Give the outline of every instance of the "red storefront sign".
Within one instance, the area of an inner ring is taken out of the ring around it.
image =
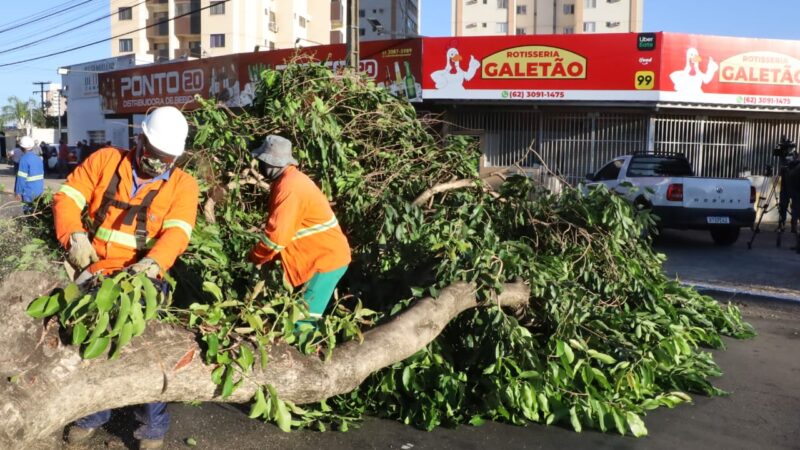
[[[460,100],[593,101],[637,101],[772,107],[800,107],[800,42],[666,33],[503,36],[485,37],[425,38],[423,44],[423,98]]]
[[[663,33],[662,70],[660,75],[662,88],[660,99],[664,101],[756,106],[763,107],[800,107],[800,41],[788,41]]]
[[[657,37],[640,46],[638,34],[600,34],[596,35],[553,35],[427,38],[423,42],[423,99],[539,100],[582,100],[653,101],[657,99],[659,64],[659,43]]]
[[[199,95],[205,98],[214,97],[229,106],[246,106],[252,102],[260,73],[267,68],[282,68],[288,61],[298,57],[305,61],[325,62],[334,69],[345,64],[346,47],[341,44],[264,52],[246,53],[181,62],[144,66],[100,74],[100,90],[104,112],[121,114],[142,113],[154,107],[171,105],[184,109],[192,109],[197,107],[194,96]],[[421,77],[421,41],[417,39],[363,42],[360,48],[360,69],[368,76],[397,95],[407,96],[412,101],[421,101],[422,91],[418,81]]]
[[[397,95],[410,96],[412,101],[433,100],[598,101],[699,104],[721,104],[735,106],[800,107],[800,42],[662,33],[621,33],[615,34],[550,35],[428,38],[363,42],[360,47],[361,71]],[[230,106],[244,106],[252,102],[257,79],[264,67],[280,68],[299,53],[312,61],[325,61],[333,68],[344,65],[345,45],[329,45],[304,48],[240,54],[175,63],[145,66],[101,74],[100,83],[104,111],[108,113],[142,113],[155,106],[173,105],[189,109],[195,107],[193,96],[214,97]]]

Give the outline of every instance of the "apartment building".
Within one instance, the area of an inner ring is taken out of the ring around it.
[[[111,18],[111,36],[118,36],[112,40],[112,55],[152,55],[156,62],[189,57],[205,57],[267,49],[290,48],[297,45],[314,45],[344,42],[345,2],[341,0],[232,0],[224,1],[196,0],[110,0]]]
[[[361,40],[393,39],[418,36],[420,27],[420,0],[359,0],[359,35]]]
[[[638,32],[642,31],[643,10],[643,0],[451,0],[453,21],[451,26],[452,34],[458,36],[544,34],[603,33]]]

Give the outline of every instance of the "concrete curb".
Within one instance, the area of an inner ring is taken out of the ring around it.
[[[775,290],[761,289],[757,287],[746,287],[695,281],[689,280],[683,280],[681,284],[692,287],[704,293],[712,293],[727,294],[733,296],[744,296],[755,299],[788,302],[795,304],[800,304],[800,292],[792,290]]]

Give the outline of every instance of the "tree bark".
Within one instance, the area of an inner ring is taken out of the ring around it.
[[[222,401],[219,389],[211,380],[210,374],[214,367],[204,364],[195,334],[188,330],[160,323],[150,323],[146,332],[123,349],[119,358],[113,361],[103,357],[87,361],[82,360],[76,348],[61,341],[58,320],[34,320],[26,315],[25,308],[32,299],[54,288],[58,284],[43,273],[21,272],[8,277],[0,287],[0,343],[0,449],[22,449],[51,447],[64,425],[88,414],[101,410],[157,401]],[[363,343],[352,341],[338,346],[329,361],[302,354],[290,346],[277,344],[270,348],[267,369],[258,369],[245,376],[245,381],[226,402],[247,402],[260,384],[273,384],[281,398],[300,404],[314,402],[353,390],[371,373],[410,356],[431,342],[453,318],[465,310],[478,306],[474,285],[459,283],[443,289],[439,297],[422,299],[387,323],[365,332]],[[512,307],[524,304],[529,300],[529,287],[520,282],[506,285],[504,291],[491,300],[498,304]]]

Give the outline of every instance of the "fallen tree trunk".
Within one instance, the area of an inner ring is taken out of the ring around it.
[[[87,361],[82,360],[76,348],[63,342],[59,335],[60,328],[56,319],[45,322],[30,319],[25,312],[26,305],[35,297],[55,287],[55,281],[40,273],[26,272],[13,274],[0,287],[0,323],[9,324],[0,330],[0,374],[2,378],[0,391],[0,449],[50,448],[64,425],[95,411],[157,401],[222,401],[218,386],[211,381],[212,367],[203,363],[195,334],[185,329],[158,323],[151,324],[145,333],[123,349],[119,359],[109,360],[104,357]],[[299,404],[315,402],[354,389],[371,373],[410,356],[431,342],[453,318],[465,310],[478,306],[474,285],[459,283],[442,290],[439,297],[422,299],[387,323],[366,332],[362,343],[352,341],[337,347],[329,361],[301,354],[292,347],[279,344],[271,347],[266,370],[257,369],[246,376],[246,381],[225,402],[247,402],[261,384],[272,384],[282,398]],[[529,297],[529,287],[520,282],[506,285],[504,292],[492,300],[503,306],[525,305]]]

